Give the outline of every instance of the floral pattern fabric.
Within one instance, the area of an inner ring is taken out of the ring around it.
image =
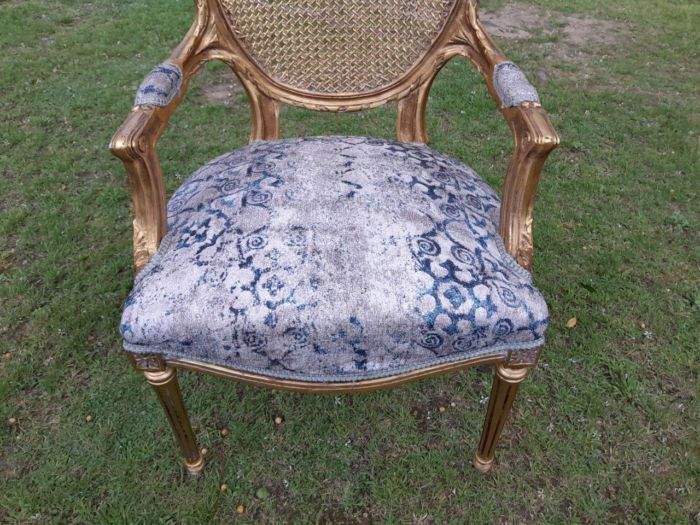
[[[155,67],[151,71],[144,79],[138,88],[134,103],[135,106],[149,105],[163,107],[168,105],[179,93],[183,78],[182,70],[176,64],[165,62]]]
[[[539,103],[540,99],[536,88],[530,83],[525,75],[518,66],[511,62],[502,62],[495,67],[494,74],[494,86],[503,108],[509,108],[517,106],[525,102]]]
[[[126,350],[193,359],[270,376],[320,382],[352,381],[395,374],[483,354],[505,354],[510,350],[542,346],[548,321],[547,305],[531,282],[531,276],[506,253],[497,232],[499,201],[493,190],[465,165],[426,146],[360,137],[317,137],[256,143],[213,160],[197,171],[176,191],[168,205],[169,230],[156,255],[138,277],[125,306],[120,329]]]

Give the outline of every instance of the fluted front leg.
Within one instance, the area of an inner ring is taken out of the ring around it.
[[[528,368],[510,368],[498,363],[496,370],[489,403],[479,446],[475,456],[474,465],[476,469],[483,473],[487,472],[492,468],[495,455],[495,450],[503,428],[509,415],[520,384],[528,373]]]
[[[195,437],[183,402],[177,379],[176,368],[166,367],[162,370],[143,372],[146,379],[153,387],[164,409],[185,459],[186,468],[191,475],[199,475],[204,467],[204,460],[200,451],[197,446]]]

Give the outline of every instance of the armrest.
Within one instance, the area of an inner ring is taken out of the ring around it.
[[[169,118],[183,99],[190,78],[208,58],[205,49],[210,40],[206,36],[208,25],[205,18],[209,13],[200,11],[192,27],[182,42],[173,52],[167,61],[153,69],[146,77],[139,87],[132,110],[111,140],[110,149],[113,154],[122,160],[126,168],[133,207],[133,236],[135,268],[137,272],[144,268],[156,252],[161,240],[167,231],[167,218],[165,188],[157,152],[157,143],[167,125]]]
[[[537,188],[541,176],[543,165],[549,154],[559,143],[559,138],[545,111],[537,102],[523,102],[516,106],[502,109],[502,113],[512,130],[515,143],[515,149],[505,179],[501,204],[499,232],[507,250],[523,268],[531,270],[533,254],[533,239],[532,235],[533,213]]]
[[[523,268],[531,270],[533,254],[533,238],[532,229],[535,198],[544,163],[549,154],[559,143],[559,138],[540,102],[539,94],[516,64],[499,57],[493,67],[492,80],[492,93],[513,133],[515,147],[505,180],[501,204],[499,231],[507,250]]]
[[[505,57],[484,34],[491,47],[492,52],[484,59],[488,65],[486,69],[492,72],[487,81],[491,93],[512,131],[515,145],[514,150],[505,179],[501,203],[499,233],[507,250],[516,261],[527,270],[531,270],[533,254],[533,238],[532,229],[535,198],[544,163],[550,153],[559,143],[559,138],[540,102],[539,94],[519,68]]]
[[[541,104],[538,93],[518,67],[507,58],[486,33],[478,17],[478,0],[468,0],[465,24],[469,30],[461,38],[462,52],[479,70],[485,78],[490,93],[498,105],[502,114],[513,132],[515,147],[505,179],[501,204],[499,233],[507,250],[520,265],[531,271],[533,252],[533,242],[532,231],[535,197],[543,166],[549,154],[559,143],[559,138]]]
[[[167,121],[168,116],[163,116],[157,108],[136,106],[113,137],[110,144],[111,152],[123,161],[128,177],[128,184],[132,199],[133,223],[133,247],[135,268],[137,272],[143,269],[156,252],[160,242],[167,230],[167,219],[165,189],[156,147],[157,141]]]

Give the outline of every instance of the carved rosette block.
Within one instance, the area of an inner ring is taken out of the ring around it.
[[[149,353],[143,354],[127,352],[128,358],[136,370],[144,372],[149,371],[160,371],[165,370],[166,366],[165,360],[161,354],[151,354]]]
[[[536,365],[538,361],[541,352],[541,348],[537,348],[535,349],[513,350],[509,352],[506,362],[506,366],[513,367],[517,367],[522,366],[531,367]]]

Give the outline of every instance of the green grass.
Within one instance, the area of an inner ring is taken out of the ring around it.
[[[700,190],[698,87],[700,4],[691,0],[539,1],[557,31],[564,16],[586,16],[615,22],[624,28],[614,44],[601,48],[583,45],[555,53],[566,40],[558,33],[521,42],[501,40],[502,47],[533,76],[541,68],[549,79],[537,86],[564,141],[545,169],[536,212],[536,281],[550,304],[552,322],[542,363],[522,388],[493,473],[482,477],[471,468],[491,376],[477,369],[385,392],[357,396],[315,397],[261,390],[194,374],[182,374],[181,382],[201,445],[211,449],[205,477],[187,480],[159,405],[143,379],[131,371],[120,349],[116,325],[132,280],[129,198],[122,164],[106,150],[109,139],[127,113],[139,79],[174,47],[191,23],[190,0],[108,1],[4,0],[0,5],[0,346],[0,490],[0,521],[8,523],[617,523],[698,523],[700,512],[698,361],[700,342]],[[501,185],[512,141],[481,81],[467,64],[455,60],[438,76],[428,108],[432,146],[467,161],[497,188]],[[205,160],[245,143],[250,121],[243,94],[236,91],[228,105],[208,103],[205,90],[225,78],[222,66],[209,66],[196,80],[159,149],[170,191]],[[287,108],[282,114],[283,136],[329,133],[393,136],[393,106],[358,115],[325,115]],[[500,7],[504,2],[483,1],[485,10]],[[565,322],[575,315],[579,324],[568,330]],[[285,417],[279,429],[272,423],[276,414]],[[269,497],[255,497],[262,486]]]

